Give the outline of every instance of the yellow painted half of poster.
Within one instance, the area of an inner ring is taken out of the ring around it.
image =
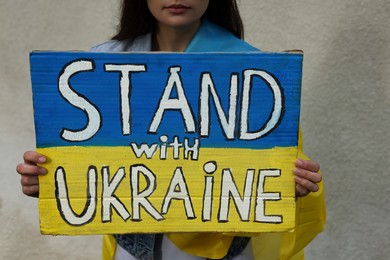
[[[201,155],[199,160],[175,160],[169,157],[164,160],[155,157],[150,159],[136,157],[130,147],[55,147],[51,148],[41,148],[37,151],[47,156],[50,160],[45,166],[50,172],[40,178],[40,198],[39,205],[41,220],[41,231],[45,234],[100,234],[182,232],[243,232],[248,233],[288,231],[294,228],[295,220],[295,195],[293,171],[296,148],[276,148],[263,150],[215,148],[201,148]]]

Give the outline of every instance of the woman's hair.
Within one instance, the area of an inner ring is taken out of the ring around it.
[[[121,17],[117,32],[112,39],[117,40],[123,40],[140,36],[152,32],[155,23],[155,19],[149,11],[146,0],[123,0],[121,8]],[[236,0],[209,0],[209,5],[203,17],[220,26],[229,31],[237,37],[242,39],[244,36],[244,32],[242,20],[237,7]]]

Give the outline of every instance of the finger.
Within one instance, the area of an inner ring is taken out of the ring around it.
[[[295,176],[295,182],[300,185],[304,188],[312,192],[315,192],[319,190],[319,188],[317,184],[310,181],[306,179],[299,177],[300,176]]]
[[[307,195],[311,192],[300,185],[298,184],[296,184],[296,196],[298,197],[302,197]]]
[[[17,165],[16,170],[19,174],[24,175],[43,175],[47,173],[47,169],[43,167],[22,163]]]
[[[46,161],[46,157],[36,152],[32,151],[28,151],[24,153],[23,158],[25,162],[26,163],[30,164],[45,163]]]
[[[28,176],[24,175],[22,176],[20,181],[22,186],[24,187],[25,186],[34,186],[39,184],[38,176]]]
[[[322,177],[319,173],[315,172],[313,172],[300,168],[295,168],[293,172],[294,172],[295,175],[308,180],[312,182],[317,183],[321,182],[322,178]]]
[[[39,197],[39,185],[36,185],[32,186],[23,186],[22,188],[22,192],[26,195],[33,197]]]
[[[308,170],[314,172],[318,172],[320,169],[320,165],[316,162],[311,160],[307,160],[297,159],[295,163],[296,166],[300,168]]]

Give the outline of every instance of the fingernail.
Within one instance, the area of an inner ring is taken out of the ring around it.
[[[295,165],[299,167],[301,167],[303,164],[302,160],[298,159],[295,161]]]
[[[42,156],[38,158],[38,162],[41,163],[42,163],[46,162],[46,158],[43,156]]]
[[[48,172],[46,168],[40,168],[39,171],[40,174],[47,174],[47,172]]]

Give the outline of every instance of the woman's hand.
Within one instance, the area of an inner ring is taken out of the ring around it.
[[[17,165],[16,170],[21,176],[22,192],[28,196],[37,197],[39,196],[39,187],[38,176],[43,175],[47,173],[47,169],[36,165],[41,164],[46,162],[46,157],[36,152],[30,151],[26,151],[23,156],[24,162]]]
[[[318,173],[320,169],[320,165],[315,161],[307,160],[297,159],[295,163],[296,167],[294,170],[296,187],[296,197],[303,197],[307,195],[311,192],[315,192],[319,190],[318,183],[322,181],[322,176]]]

